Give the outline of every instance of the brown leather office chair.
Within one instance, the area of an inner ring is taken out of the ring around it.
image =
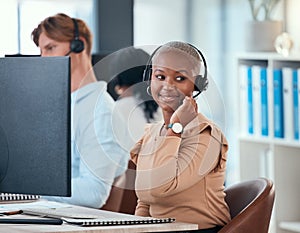
[[[219,233],[254,233],[252,232],[266,233],[268,232],[272,211],[274,203],[275,193],[273,182],[271,180],[264,178],[259,178],[257,179],[241,182],[226,188],[225,190],[226,194],[226,198],[225,199],[230,209],[231,221],[220,230]]]
[[[112,187],[110,194],[106,203],[101,209],[103,210],[107,210],[117,212],[130,214],[134,214],[135,209],[137,202],[137,198],[135,192],[135,184],[136,168],[135,164],[131,161],[129,161],[128,166],[128,168],[124,175],[121,176],[116,178]]]
[[[107,210],[115,212],[119,212],[120,210],[122,200],[124,192],[124,189],[120,187],[122,187],[125,185],[126,181],[126,177],[127,176],[123,175],[116,178],[111,189],[109,196],[105,204],[99,209],[103,210]]]
[[[123,199],[122,197],[121,205],[119,211],[119,212],[129,214],[134,214],[137,203],[137,197],[135,191],[135,187],[136,169],[136,165],[131,161],[129,161],[128,166],[128,168],[125,174],[126,176],[126,184],[124,188]]]

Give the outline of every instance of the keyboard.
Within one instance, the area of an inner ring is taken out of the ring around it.
[[[61,207],[59,208],[26,208],[22,209],[22,213],[25,214],[39,216],[45,217],[62,218],[84,219],[95,219],[100,217],[96,215],[87,214],[83,213],[74,213],[74,209],[73,211],[72,207]]]

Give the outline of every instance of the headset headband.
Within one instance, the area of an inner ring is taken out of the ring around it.
[[[197,91],[197,94],[194,95],[193,98],[197,97],[202,91],[206,90],[208,85],[207,70],[207,65],[206,60],[202,52],[197,48],[193,45],[188,43],[187,44],[195,50],[199,55],[203,63],[204,69],[204,74],[202,75],[197,75],[195,80],[194,91]],[[146,65],[143,76],[143,81],[148,81],[150,85],[150,83],[152,71],[152,60],[154,56],[160,48],[161,48],[165,45],[162,45],[157,48],[154,51],[151,55]]]
[[[78,53],[82,52],[84,49],[84,42],[80,39],[79,38],[79,29],[77,21],[75,18],[72,18],[72,19],[74,26],[74,39],[71,41],[70,46],[70,50],[69,54],[71,52]]]
[[[79,32],[77,20],[74,18],[72,18],[74,25],[74,39],[79,39]]]

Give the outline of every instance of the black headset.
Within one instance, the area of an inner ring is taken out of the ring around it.
[[[200,75],[197,75],[195,80],[194,91],[198,92],[194,95],[193,94],[193,98],[197,97],[201,92],[206,90],[208,86],[208,80],[207,75],[208,77],[207,70],[207,66],[205,58],[202,52],[193,45],[188,43],[188,45],[195,49],[197,51],[201,58],[204,66],[204,74]],[[155,49],[153,53],[151,55],[146,65],[146,67],[143,74],[143,81],[147,81],[150,84],[151,77],[152,73],[152,59],[156,53],[163,45]]]
[[[79,38],[79,33],[78,24],[76,19],[72,18],[74,25],[74,39],[71,41],[70,46],[70,51],[69,53],[73,52],[75,53],[79,53],[83,51],[84,49],[84,42],[80,39]]]

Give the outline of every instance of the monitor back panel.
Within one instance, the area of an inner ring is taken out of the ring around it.
[[[5,58],[0,58],[0,192],[6,192],[45,195],[66,196],[70,196],[71,192],[71,177],[70,116],[70,57],[7,57]]]

